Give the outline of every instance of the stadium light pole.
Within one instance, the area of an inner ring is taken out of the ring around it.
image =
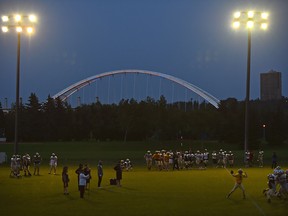
[[[34,23],[36,23],[37,19],[35,15],[24,15],[17,14],[13,15],[5,15],[1,17],[2,19],[2,32],[7,33],[11,29],[15,29],[17,34],[17,56],[16,77],[16,94],[15,115],[15,127],[14,148],[14,154],[18,154],[18,149],[19,151],[18,144],[18,124],[19,120],[18,116],[19,112],[20,90],[20,56],[21,38],[21,34],[25,32],[30,35],[34,33]]]
[[[268,24],[268,18],[269,14],[266,12],[262,12],[250,10],[249,11],[235,12],[234,15],[232,27],[235,29],[240,29],[238,28],[244,27],[248,32],[248,42],[247,63],[247,69],[246,88],[245,109],[245,130],[244,151],[244,156],[247,149],[248,151],[249,145],[249,113],[250,91],[250,80],[251,58],[251,36],[252,30],[256,28],[257,27],[263,30],[267,30]]]

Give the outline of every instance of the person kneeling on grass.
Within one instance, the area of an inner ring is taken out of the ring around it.
[[[232,176],[236,178],[235,180],[236,180],[235,184],[233,188],[227,196],[228,199],[232,193],[238,188],[240,188],[242,190],[243,194],[243,199],[247,198],[246,197],[245,192],[245,190],[242,184],[243,178],[247,178],[248,176],[245,171],[244,173],[242,169],[239,169],[237,173],[235,175],[232,169],[231,172],[230,172]]]

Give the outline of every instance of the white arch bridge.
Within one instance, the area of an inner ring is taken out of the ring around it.
[[[82,80],[76,83],[71,85],[53,96],[54,99],[59,98],[63,101],[64,101],[69,97],[80,89],[92,83],[101,78],[121,74],[141,74],[150,75],[163,78],[169,80],[182,86],[195,93],[211,104],[215,107],[218,108],[219,106],[220,100],[198,87],[186,81],[173,76],[157,72],[155,72],[144,70],[131,69],[129,70],[119,70],[107,72],[92,76]]]

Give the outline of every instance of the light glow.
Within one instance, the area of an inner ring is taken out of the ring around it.
[[[27,33],[31,34],[32,32],[33,34],[34,29],[32,27],[28,27],[27,29]]]
[[[4,22],[8,22],[9,21],[9,17],[7,16],[2,16],[2,21]]]
[[[254,26],[254,21],[250,20],[247,22],[247,27],[248,29],[252,29]]]
[[[233,21],[233,28],[235,28],[236,29],[240,27],[240,22],[239,21],[235,21],[234,23]]]
[[[267,19],[268,19],[269,14],[267,12],[263,12],[262,14],[261,12],[261,18],[266,20]]]
[[[254,11],[248,11],[247,16],[248,14],[248,18],[253,18],[254,16]]]
[[[22,32],[22,30],[23,30],[21,26],[18,26],[17,25],[16,30],[18,33]]]
[[[268,28],[268,24],[266,23],[261,23],[261,29],[266,30]]]
[[[36,22],[37,19],[35,15],[29,15],[29,18],[30,22]]]
[[[235,19],[240,18],[241,14],[242,13],[238,11],[234,13],[234,18],[237,18]]]
[[[2,26],[2,32],[6,33],[7,31],[8,33],[8,27],[6,26]]]
[[[16,22],[20,22],[22,18],[21,16],[17,14],[17,15],[14,16],[14,18]]]

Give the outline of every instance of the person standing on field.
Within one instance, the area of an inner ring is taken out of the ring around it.
[[[62,176],[62,180],[64,188],[64,195],[68,195],[69,194],[68,191],[69,175],[68,177],[68,168],[66,165],[64,168],[63,166]]]
[[[103,167],[101,159],[98,163],[97,167],[98,181],[98,188],[101,188],[101,184],[103,175]]]
[[[80,198],[84,198],[84,195],[87,182],[87,179],[91,178],[90,177],[89,175],[85,175],[84,172],[84,170],[81,170],[79,176],[79,184]]]
[[[244,171],[241,169],[239,169],[235,175],[232,169],[231,172],[230,172],[233,177],[235,177],[236,182],[235,183],[234,187],[233,188],[227,196],[228,199],[234,191],[238,188],[240,188],[242,191],[243,195],[243,199],[247,198],[246,197],[245,193],[245,189],[242,184],[243,178],[247,178],[248,176],[246,172],[242,172]]]
[[[49,173],[50,175],[53,169],[54,175],[56,175],[56,171],[58,158],[55,154],[56,153],[52,153],[51,157],[50,158],[50,171]]]
[[[83,169],[83,164],[80,163],[79,166],[75,171],[76,175],[77,173],[78,187],[78,191],[80,191],[79,182],[79,178],[80,174]]]
[[[36,153],[33,157],[34,171],[34,175],[38,174],[36,175],[40,176],[39,175],[40,166],[42,159],[39,153],[37,151]]]
[[[120,187],[121,187],[122,173],[122,169],[120,160],[114,168],[115,172],[116,170],[116,178],[117,186]]]
[[[271,168],[274,169],[277,167],[277,157],[276,152],[273,152],[272,159],[272,164]]]

